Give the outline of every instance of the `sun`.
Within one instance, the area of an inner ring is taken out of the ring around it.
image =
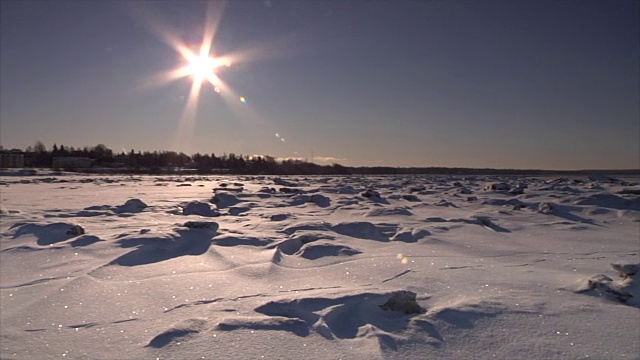
[[[223,2],[211,1],[206,4],[206,10],[204,26],[200,44],[189,44],[184,42],[169,25],[163,24],[157,16],[148,8],[143,5],[137,13],[141,14],[143,22],[164,42],[178,53],[180,64],[175,68],[154,74],[145,80],[145,86],[152,88],[166,85],[174,81],[185,78],[191,78],[191,90],[187,101],[188,113],[194,114],[196,104],[201,91],[208,82],[221,95],[235,97],[235,102],[239,98],[218,76],[222,67],[230,67],[238,61],[238,55],[228,54],[219,57],[214,50],[215,36],[223,8]]]
[[[202,78],[206,79],[211,77],[219,67],[230,67],[230,61],[223,58],[217,58],[201,53],[200,55],[188,54],[185,58],[187,64],[184,69],[185,73],[195,78]]]
[[[204,55],[206,56],[199,55],[201,56],[193,56],[187,59],[188,62],[187,69],[188,74],[194,77],[206,78],[207,77],[214,72],[215,68],[219,66],[219,62],[215,59],[211,57]]]
[[[249,60],[251,53],[240,51],[219,55],[214,50],[215,46],[215,36],[222,12],[224,3],[219,1],[211,1],[206,3],[206,12],[201,44],[189,44],[183,41],[170,26],[163,24],[158,16],[154,16],[152,11],[144,6],[136,14],[142,14],[141,18],[154,34],[177,52],[179,58],[177,67],[157,73],[147,78],[144,82],[145,88],[153,88],[160,87],[181,79],[188,78],[191,84],[180,118],[176,136],[177,140],[176,148],[181,149],[183,144],[189,144],[195,119],[197,114],[200,95],[207,85],[211,85],[212,89],[233,109],[248,105],[245,97],[239,95],[219,77],[221,70]]]

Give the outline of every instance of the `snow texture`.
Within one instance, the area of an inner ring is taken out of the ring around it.
[[[2,200],[0,211],[0,359],[304,359],[640,359],[640,196],[638,180],[595,176],[588,178],[538,178],[487,176],[338,176],[334,177],[202,176],[100,176],[17,173],[0,177]]]

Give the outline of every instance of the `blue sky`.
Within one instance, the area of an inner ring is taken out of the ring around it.
[[[207,153],[265,154],[350,165],[427,166],[570,169],[640,168],[640,10],[638,1],[277,1],[231,1],[223,5],[213,45],[215,56],[242,53],[230,66],[215,70],[230,92],[217,93],[209,83],[202,84],[196,113],[187,119],[183,114],[193,80],[190,75],[162,86],[149,86],[152,76],[184,65],[184,58],[161,38],[169,32],[196,50],[202,39],[208,3],[195,1],[162,2],[54,1],[2,1],[0,25],[0,143],[6,148],[24,148],[39,139],[50,147],[55,143],[78,147],[104,144],[114,150],[170,150]]]

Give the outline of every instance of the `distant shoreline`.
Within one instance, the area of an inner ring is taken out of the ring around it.
[[[206,175],[214,176],[227,175],[266,176],[283,176],[287,175],[300,176],[317,176],[340,175],[346,176],[371,175],[385,176],[402,175],[458,176],[541,176],[545,177],[560,176],[586,177],[593,176],[623,177],[640,178],[640,169],[628,169],[606,170],[599,169],[587,170],[547,170],[525,169],[500,169],[478,168],[448,168],[436,167],[416,168],[412,167],[406,168],[377,167],[373,168],[367,167],[342,167],[341,173],[290,172],[284,173],[276,171],[269,173],[256,173],[244,171],[237,169],[211,169],[204,171],[195,168],[172,168],[137,169],[127,168],[88,168],[62,171],[50,168],[0,168],[0,176],[31,176],[76,174],[97,175]]]

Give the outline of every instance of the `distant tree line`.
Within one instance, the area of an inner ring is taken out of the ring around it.
[[[142,173],[195,172],[201,174],[217,174],[222,173],[245,174],[272,174],[276,175],[297,174],[349,174],[345,167],[337,164],[324,166],[302,160],[285,160],[279,161],[275,158],[267,155],[261,156],[251,156],[237,155],[233,153],[218,155],[197,153],[191,156],[187,155],[182,152],[168,151],[137,151],[133,149],[129,151],[115,152],[102,144],[80,148],[54,144],[50,150],[39,140],[34,146],[28,146],[25,150],[25,165],[29,167],[50,168],[54,166],[54,158],[86,158],[92,160],[90,168],[77,169],[72,166],[60,170],[74,170],[90,171],[98,169],[108,169],[112,172]]]
[[[271,156],[245,156],[232,153],[219,155],[197,153],[190,156],[181,152],[169,151],[123,151],[118,153],[101,144],[79,148],[54,144],[50,150],[38,140],[33,146],[28,146],[25,150],[25,166],[30,167],[51,168],[54,164],[54,158],[84,158],[92,160],[89,168],[77,169],[72,166],[58,170],[81,171],[94,171],[106,169],[110,172],[150,174],[186,172],[192,172],[200,174],[219,174],[223,173],[234,174],[296,175],[363,175],[367,174],[388,175],[400,174],[419,175],[434,175],[438,174],[461,175],[524,175],[533,176],[564,175],[588,175],[592,174],[640,176],[640,169],[610,170],[580,170],[570,171],[523,169],[459,168],[435,167],[346,167],[339,164],[322,165],[300,160],[278,160]]]

